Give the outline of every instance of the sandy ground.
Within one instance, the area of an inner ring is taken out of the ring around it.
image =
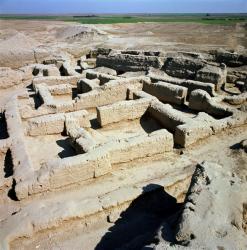
[[[97,46],[127,49],[145,49],[169,51],[179,50],[188,51],[202,51],[219,48],[219,47],[228,49],[241,50],[247,48],[247,30],[245,24],[240,24],[224,26],[220,25],[211,25],[187,23],[148,23],[126,24],[92,25],[85,25],[81,26],[79,23],[75,23],[54,21],[36,21],[14,20],[0,20],[0,43],[1,47],[6,49],[17,46],[24,49],[32,49],[36,48],[49,49],[56,53],[63,51],[78,57],[85,51],[85,48]],[[76,37],[73,36],[80,31],[80,27],[85,27],[99,31],[101,35],[93,35],[88,38],[83,33]],[[27,51],[23,56],[28,57],[30,62],[32,55],[28,55]]]
[[[203,49],[217,47],[225,47],[231,49],[238,49],[239,47],[243,47],[247,48],[247,36],[246,26],[243,24],[229,25],[225,26],[219,25],[210,25],[190,23],[183,24],[183,23],[139,23],[135,24],[82,25],[89,27],[95,27],[111,35],[106,42],[107,45],[118,46],[126,46],[130,48],[133,46],[152,46],[168,46],[169,50],[177,46],[184,49],[184,46],[191,48]],[[60,40],[59,37],[65,37],[59,33],[66,31],[66,27],[70,28],[80,24],[74,23],[58,21],[36,21],[14,20],[1,20],[1,34],[0,39],[4,38],[11,33],[20,32],[41,43],[53,44]]]

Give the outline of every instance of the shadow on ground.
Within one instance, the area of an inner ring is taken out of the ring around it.
[[[0,113],[0,140],[3,139],[7,139],[9,137],[7,128],[7,124],[5,116],[5,115],[4,111],[3,113]]]
[[[157,121],[149,115],[148,114],[144,114],[141,118],[140,120],[140,124],[143,130],[147,133],[148,133],[148,134],[160,129],[163,129],[162,125],[159,124],[158,121]]]
[[[181,203],[177,203],[176,199],[167,193],[161,185],[151,184],[143,188],[143,194],[133,201],[128,208],[128,209],[121,213],[120,217],[102,238],[94,250],[102,250],[125,249],[138,250],[149,244],[154,243],[157,241],[155,237],[157,231],[163,222],[165,220],[173,215],[178,213],[181,209],[182,205]],[[169,238],[169,236],[163,235],[164,238]]]
[[[64,158],[74,156],[77,154],[73,147],[72,147],[70,143],[70,139],[68,138],[64,139],[58,140],[56,142],[58,146],[59,146],[64,149],[62,151],[58,153],[58,155],[61,159]]]

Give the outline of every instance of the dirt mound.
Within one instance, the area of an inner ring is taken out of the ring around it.
[[[17,33],[15,34],[14,34],[9,37],[8,37],[0,42],[0,47],[2,48],[11,50],[15,48],[20,50],[23,49],[31,49],[40,45],[38,42],[31,38],[27,36],[22,33]]]
[[[17,34],[18,32],[14,29],[10,29],[4,30],[5,29],[1,30],[0,31],[0,44],[3,40],[4,41]]]
[[[79,40],[86,39],[91,39],[104,35],[104,33],[95,28],[93,28],[81,25],[74,25],[72,26],[62,27],[57,30],[56,34],[56,38],[63,40],[68,40],[75,39]]]
[[[19,71],[16,71],[6,67],[0,67],[0,88],[8,88],[13,86],[16,85],[20,84],[20,83],[23,79],[23,72]]]
[[[28,63],[35,63],[34,50],[39,44],[39,43],[25,35],[21,33],[17,33],[7,37],[1,41],[0,42],[0,62],[1,66],[17,68],[22,66]]]
[[[47,53],[46,49],[42,48],[40,43],[39,43],[35,40],[31,38],[30,37],[18,32],[8,36],[6,34],[6,38],[1,41],[0,42],[0,65],[3,67],[10,67],[16,69],[23,66],[31,63],[35,63],[42,59],[43,58],[48,56],[48,51]]]

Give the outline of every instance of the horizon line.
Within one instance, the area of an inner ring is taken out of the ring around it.
[[[131,14],[144,14],[148,15],[167,14],[174,14],[172,15],[179,14],[246,14],[247,16],[247,12],[108,12],[110,13],[90,12],[77,13],[75,12],[67,13],[63,12],[59,13],[43,12],[39,13],[1,13],[0,11],[0,15],[34,15],[32,16],[45,15],[55,16],[58,15],[68,15],[66,16],[75,15],[107,15],[111,14],[112,15]]]

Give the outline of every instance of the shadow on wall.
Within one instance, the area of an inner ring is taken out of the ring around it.
[[[12,150],[8,149],[5,156],[4,163],[4,173],[5,173],[4,177],[7,178],[13,175],[13,169],[14,167],[12,157],[11,151]]]
[[[132,249],[130,250],[141,249],[148,244],[156,243],[157,239],[154,238],[163,221],[175,214],[177,215],[180,210],[181,212],[182,204],[177,202],[177,200],[166,192],[162,186],[154,184],[151,184],[143,188],[143,194],[141,195],[131,203],[127,210],[121,213],[120,217],[102,238],[94,250]],[[169,236],[163,236],[164,237],[169,238]]]
[[[159,124],[158,121],[157,121],[148,114],[146,113],[141,117],[140,122],[140,124],[144,131],[149,134],[150,133],[151,133],[157,130],[163,129],[162,125]]]
[[[26,87],[28,91],[30,99],[31,98],[33,98],[35,107],[35,109],[37,109],[41,106],[43,105],[43,101],[41,99],[38,94],[36,94],[32,85],[31,83],[30,85],[29,85]]]

